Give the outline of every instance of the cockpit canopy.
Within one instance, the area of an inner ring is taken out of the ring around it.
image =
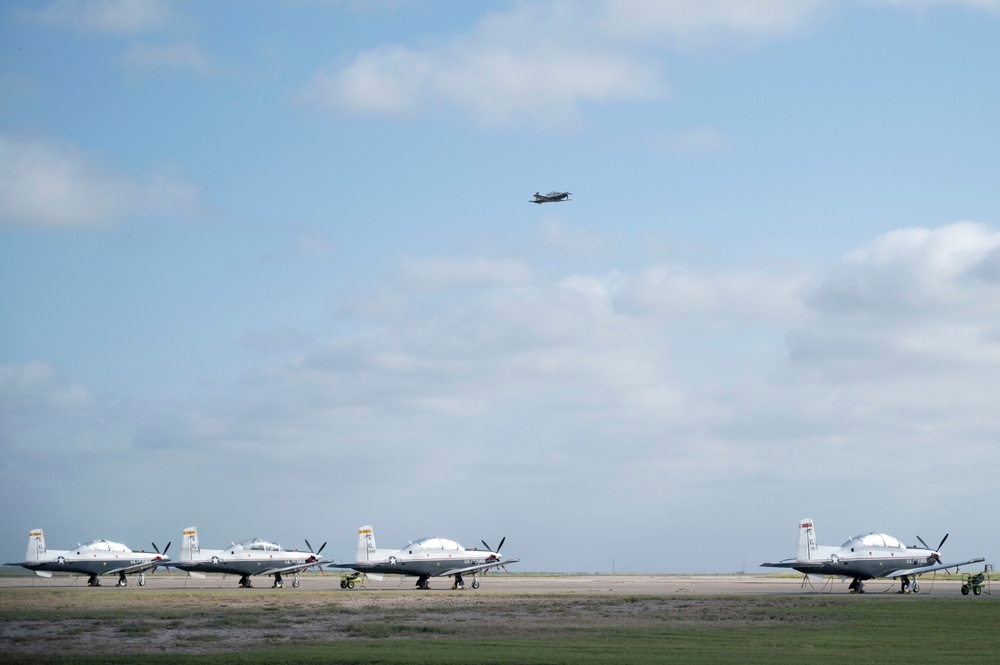
[[[80,546],[80,550],[85,549],[90,551],[105,552],[128,552],[132,551],[123,544],[101,539],[90,541]]]
[[[850,549],[886,548],[897,549],[905,549],[905,546],[896,538],[890,535],[882,533],[872,532],[871,533],[858,535],[843,544],[843,548]]]
[[[411,551],[415,550],[452,551],[459,551],[464,550],[464,547],[452,540],[436,537],[429,537],[417,540],[407,544],[402,549]]]
[[[282,551],[281,545],[273,543],[257,538],[253,538],[234,543],[231,549],[242,549],[250,551],[256,551],[273,552]]]

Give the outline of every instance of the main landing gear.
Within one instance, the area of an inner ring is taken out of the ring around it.
[[[239,588],[252,588],[252,585],[248,575],[242,575],[239,581]]]
[[[88,579],[88,586],[97,587],[101,586],[100,582],[96,574],[91,574]]]
[[[416,584],[416,588],[423,590],[429,590],[429,576],[423,575],[418,578],[418,580]]]
[[[273,588],[283,588],[283,582],[282,577],[280,573],[275,573],[274,578]]]
[[[128,586],[128,581],[125,573],[121,571],[118,583],[117,581],[117,586],[122,587]]]
[[[917,593],[919,589],[919,584],[915,576],[911,581],[910,575],[903,575],[900,579],[901,586],[899,593],[904,594],[908,592]]]
[[[463,578],[461,574],[456,574],[454,577],[454,583],[452,589],[455,590],[465,590],[465,586]]]
[[[859,578],[854,578],[849,586],[849,590],[853,593],[864,593],[864,585]]]

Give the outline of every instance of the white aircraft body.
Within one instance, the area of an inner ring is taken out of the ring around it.
[[[552,191],[545,195],[543,195],[537,192],[534,195],[534,200],[528,201],[539,205],[545,203],[573,201],[571,193],[565,192]]]
[[[330,568],[352,569],[365,574],[373,579],[380,580],[387,574],[417,576],[417,588],[428,589],[430,577],[454,577],[453,588],[464,589],[463,574],[473,574],[472,589],[479,588],[478,574],[492,568],[499,567],[519,561],[518,559],[503,559],[500,551],[506,538],[501,540],[496,552],[484,542],[485,550],[467,549],[452,540],[436,537],[424,538],[410,542],[401,549],[377,549],[372,526],[366,525],[359,528],[355,563],[329,564]]]
[[[852,592],[864,593],[863,581],[876,578],[900,578],[901,586],[900,593],[917,592],[919,587],[916,577],[922,574],[982,562],[985,558],[978,558],[957,562],[942,563],[939,551],[949,535],[942,539],[936,550],[932,550],[917,536],[923,547],[905,546],[896,538],[887,534],[874,532],[853,537],[839,547],[818,545],[812,518],[805,518],[800,521],[796,558],[783,560],[776,563],[762,563],[764,567],[790,568],[809,575],[833,575],[853,578],[849,588]]]
[[[127,574],[138,573],[138,585],[145,586],[145,571],[167,563],[170,559],[166,555],[169,543],[163,553],[155,552],[133,551],[121,543],[100,539],[81,544],[71,550],[47,550],[42,528],[30,530],[25,562],[4,564],[20,566],[33,571],[40,577],[51,577],[53,573],[66,573],[88,575],[88,586],[101,586],[98,576],[118,574],[117,586],[128,586]]]
[[[299,587],[298,573],[326,562],[319,555],[326,543],[317,552],[292,550],[283,550],[279,544],[255,538],[233,543],[225,549],[210,550],[201,548],[195,526],[183,529],[180,558],[172,566],[196,575],[214,573],[240,575],[239,587],[252,588],[250,577],[260,575],[274,576],[273,588],[284,587],[282,575],[293,574],[292,587]]]

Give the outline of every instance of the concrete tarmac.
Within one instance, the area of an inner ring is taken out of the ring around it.
[[[466,589],[463,593],[494,594],[601,595],[633,595],[678,596],[839,594],[848,595],[849,580],[762,575],[544,575],[529,575],[493,573],[479,578],[479,590]],[[452,578],[431,578],[429,592],[415,590],[415,577],[387,576],[382,581],[369,580],[353,589],[341,589],[339,573],[330,572],[323,576],[313,573],[299,577],[300,587],[292,588],[292,576],[284,576],[285,589],[273,589],[271,577],[252,577],[253,587],[246,593],[265,592],[295,593],[300,591],[346,593],[396,592],[417,593],[452,592]],[[146,592],[160,590],[237,589],[238,576],[213,575],[197,578],[179,572],[167,573],[161,571],[147,576],[145,586],[138,586],[137,576],[129,575],[129,588],[116,588],[117,576],[101,577],[102,587],[91,591]],[[86,577],[61,577],[43,578],[31,575],[0,575],[0,588],[87,588]],[[929,575],[920,579],[918,596],[961,597],[961,575]],[[897,594],[900,586],[897,580],[878,579],[865,582],[865,594]],[[466,587],[470,587],[473,577],[465,576]],[[993,598],[985,592],[980,598]]]

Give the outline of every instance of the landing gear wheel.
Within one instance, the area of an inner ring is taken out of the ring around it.
[[[471,584],[471,588],[475,590],[479,588],[480,584],[478,580],[479,579],[474,579]]]
[[[298,588],[299,584],[299,580],[296,578],[294,578],[292,582],[292,587],[294,588]]]
[[[146,581],[144,573],[140,573],[139,577],[138,578],[138,585],[141,586],[145,586]]]
[[[911,586],[911,592],[914,593],[918,593],[919,589],[919,585],[918,582],[914,581]]]

